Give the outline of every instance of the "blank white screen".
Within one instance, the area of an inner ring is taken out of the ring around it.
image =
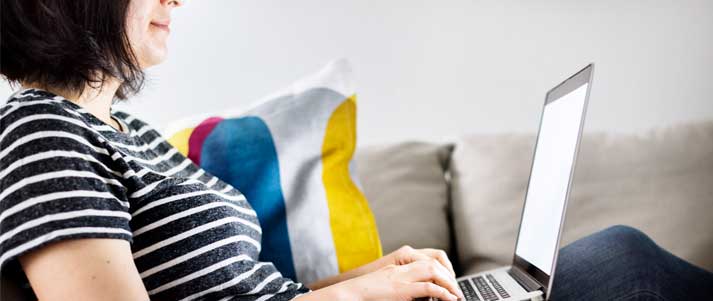
[[[520,231],[517,243],[516,254],[549,275],[551,274],[558,234],[565,202],[579,132],[587,89],[587,84],[584,85],[554,101],[545,105],[538,137],[522,220]]]

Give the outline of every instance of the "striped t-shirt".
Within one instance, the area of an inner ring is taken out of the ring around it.
[[[152,300],[289,300],[309,289],[282,276],[272,264],[258,261],[261,244],[261,228],[255,213],[243,195],[233,187],[206,172],[180,153],[146,123],[124,112],[112,110],[111,115],[121,123],[125,131],[118,131],[71,101],[43,90],[27,89],[13,95],[0,109],[0,272],[5,273],[5,269],[18,269],[17,257],[54,241],[83,238],[110,238],[130,241],[134,260],[144,284]]]

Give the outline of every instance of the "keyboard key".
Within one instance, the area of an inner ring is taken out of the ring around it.
[[[459,285],[464,295],[466,301],[481,301],[481,300],[477,295],[471,283],[466,279],[467,280],[462,280],[458,282]]]
[[[510,296],[505,290],[494,277],[492,274],[487,274],[486,276],[495,289],[500,295],[503,298],[509,298]]]
[[[480,293],[483,298],[487,301],[499,300],[500,299],[490,287],[487,282],[485,278],[481,276],[477,276],[472,278],[471,279]]]

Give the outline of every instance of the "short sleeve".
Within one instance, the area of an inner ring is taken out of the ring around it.
[[[0,270],[8,263],[21,255],[55,241],[83,238],[109,238],[126,240],[132,243],[132,234],[129,225],[130,217],[125,188],[122,184],[122,175],[112,169],[112,155],[103,144],[99,134],[76,116],[56,103],[36,101],[32,105],[8,104],[0,112]]]

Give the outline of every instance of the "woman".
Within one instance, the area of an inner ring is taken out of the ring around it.
[[[0,269],[22,269],[39,300],[341,300],[406,300],[428,296],[452,301],[461,296],[450,261],[442,250],[403,248],[359,268],[305,286],[282,277],[272,264],[258,261],[261,230],[252,208],[238,191],[192,164],[148,125],[131,115],[111,109],[114,100],[123,100],[142,89],[144,69],[164,61],[172,9],[182,6],[182,0],[2,0],[0,4],[1,32],[1,72],[9,82],[23,86],[0,109]],[[649,296],[673,299],[710,295],[710,274],[666,253],[635,229],[616,227],[581,240],[563,249],[553,296],[558,299],[587,299],[644,297]],[[633,278],[621,279],[622,269],[626,269]],[[584,273],[595,266],[601,273]],[[683,289],[696,284],[700,289]],[[654,268],[661,273],[646,273]]]

